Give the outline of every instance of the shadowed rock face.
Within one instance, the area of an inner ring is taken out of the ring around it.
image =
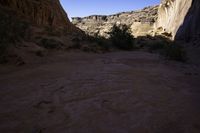
[[[32,22],[39,25],[44,25],[56,27],[70,27],[72,26],[68,19],[67,15],[62,8],[60,4],[59,0],[1,0],[0,3],[1,6],[11,9],[15,11],[24,18],[24,17],[28,19]]]
[[[61,5],[60,4],[59,0],[0,0],[0,63],[9,63],[18,62],[14,64],[18,64],[22,65],[26,63],[30,60],[34,60],[35,56],[46,56],[50,50],[54,49],[57,50],[57,49],[62,50],[67,49],[73,45],[72,39],[75,37],[80,37],[84,36],[83,32],[74,26],[69,20]],[[19,47],[14,47],[17,45]],[[26,58],[29,57],[29,59]]]
[[[125,24],[131,27],[132,32],[134,36],[153,35],[163,35],[172,39],[181,40],[185,40],[189,41],[196,40],[200,38],[200,24],[199,26],[200,18],[200,0],[162,0],[160,5],[155,7],[149,7],[142,10],[131,12],[125,12],[113,15],[105,16],[100,16],[96,15],[82,18],[72,18],[74,24],[78,27],[83,30],[87,33],[91,35],[98,35],[108,37],[108,33],[111,29],[114,24]]]

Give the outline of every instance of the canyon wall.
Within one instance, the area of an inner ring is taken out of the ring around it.
[[[187,15],[188,11],[189,10],[191,6],[192,0],[162,0],[160,6],[159,5],[158,15],[158,19],[156,25],[156,29],[157,27],[160,31],[161,32],[167,32],[171,34],[172,35],[172,39],[174,39],[179,28],[183,23],[186,15]]]
[[[32,58],[43,56],[47,55],[48,51],[52,49],[58,49],[62,50],[70,48],[74,45],[73,38],[77,38],[77,37],[81,38],[84,36],[83,32],[72,24],[69,20],[65,12],[60,4],[60,0],[0,0],[0,63],[15,62],[20,64],[24,64],[26,62],[32,61]],[[18,63],[18,58],[20,60]]]
[[[124,12],[112,15],[107,16],[103,16],[95,15],[87,17],[81,18],[72,18],[74,24],[81,29],[90,35],[97,36],[103,36],[108,37],[108,34],[114,24],[125,24],[131,27],[132,32],[135,37],[149,34],[150,35],[165,33],[171,34],[171,39],[181,39],[192,40],[196,38],[200,38],[200,25],[198,24],[200,20],[200,0],[162,0],[159,6],[155,6],[147,7],[141,10],[129,12]],[[38,25],[45,25],[55,27],[57,28],[62,27],[66,27],[67,30],[72,31],[77,30],[70,22],[59,1],[60,0],[1,0],[0,3],[1,8],[7,8],[15,11],[16,14],[24,19],[27,19],[31,22]]]
[[[200,19],[200,1],[198,0],[193,0],[192,3],[192,4],[186,16],[185,17],[183,24],[180,26],[175,37],[175,39],[185,39],[187,41],[192,41],[199,40],[200,38],[200,23],[199,25]]]
[[[72,23],[84,31],[88,34],[94,36],[100,36],[109,37],[108,34],[114,24],[125,24],[131,27],[132,33],[135,37],[139,36],[152,35],[163,35],[168,37],[173,40],[187,40],[185,41],[195,40],[200,38],[200,24],[199,26],[200,18],[200,0],[162,0],[160,6],[154,6],[145,8],[141,10],[129,12],[124,12],[117,14],[107,16],[103,16],[95,15],[87,17],[81,18],[72,18]]]
[[[69,27],[67,28],[73,27],[70,22],[68,18],[61,5],[60,4],[59,0],[1,0],[0,3],[1,8],[5,8],[13,10],[19,16],[24,19],[28,19],[29,21],[34,23],[38,25],[45,25],[55,27]]]
[[[186,40],[188,41],[200,38],[200,24],[199,26],[200,18],[200,1],[198,0],[162,0],[162,1],[159,7],[158,14],[158,20],[156,26],[156,28],[161,29],[164,31],[162,32],[167,32],[172,34],[172,39],[182,40]]]
[[[114,24],[123,24],[127,25],[132,28],[131,29],[134,36],[140,36],[144,35],[151,34],[154,28],[154,24],[157,19],[157,14],[158,6],[150,6],[152,7],[147,7],[141,10],[128,12],[124,12],[112,15],[107,16],[95,15],[82,18],[77,17],[73,18],[72,19],[72,23],[84,31],[88,34],[94,36],[100,36],[109,37],[109,33]]]

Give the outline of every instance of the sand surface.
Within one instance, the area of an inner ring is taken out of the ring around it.
[[[200,79],[199,66],[195,65],[178,63],[161,59],[158,55],[139,51],[140,52],[116,52],[104,54],[80,53],[71,52],[64,54],[59,54],[50,58],[43,57],[44,63],[35,63],[18,67],[0,66],[0,133],[200,133]]]

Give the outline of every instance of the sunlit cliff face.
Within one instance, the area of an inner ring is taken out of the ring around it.
[[[151,29],[154,33],[166,33],[171,36],[170,37],[172,40],[177,39],[184,38],[182,39],[189,38],[198,38],[200,33],[199,19],[200,1],[198,0],[161,0],[158,10],[157,18],[158,18],[155,22],[153,29],[151,28],[148,30],[143,30],[146,26],[138,26],[132,25],[133,29],[134,29],[133,32],[144,31],[148,31],[148,33]],[[100,30],[96,30],[97,28],[94,23],[99,23],[99,21],[93,22],[93,25],[91,26],[89,21],[93,19],[89,19],[85,21],[85,18],[79,18],[79,24],[74,21],[78,27],[90,34],[97,34],[94,32],[98,32],[99,34],[104,36],[104,30],[106,33],[110,25],[110,27],[112,27],[109,22],[105,22],[107,23],[106,27],[101,25]],[[144,27],[141,31],[139,27]],[[88,25],[85,24],[90,24]]]
[[[200,38],[200,24],[199,26],[200,17],[199,12],[200,14],[200,1],[198,0],[163,0],[160,5],[158,15],[157,28],[162,28],[164,31],[169,32],[172,34],[172,39],[181,40],[185,40],[189,41],[196,40]]]

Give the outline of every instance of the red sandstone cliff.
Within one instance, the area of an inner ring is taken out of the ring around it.
[[[56,27],[67,27],[71,29],[73,25],[70,22],[68,18],[61,5],[60,4],[59,0],[1,0],[0,3],[1,6],[7,8],[8,8],[13,10],[25,18],[29,19],[32,22],[39,25],[44,25]]]

